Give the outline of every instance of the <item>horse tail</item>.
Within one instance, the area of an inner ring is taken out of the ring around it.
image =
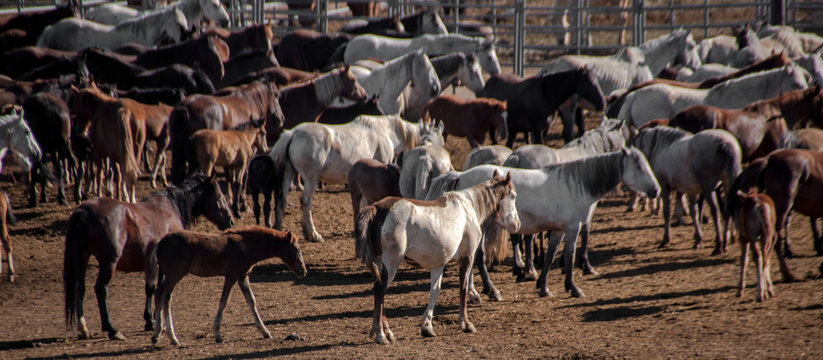
[[[64,302],[64,309],[66,325],[69,330],[75,330],[78,325],[76,322],[78,310],[82,305],[82,294],[85,287],[85,268],[86,262],[83,258],[87,247],[86,240],[86,232],[89,220],[89,214],[83,206],[73,211],[68,220],[68,227],[66,235],[64,256],[63,273],[63,281],[65,297]]]
[[[201,94],[205,94],[209,95],[214,93],[216,90],[214,85],[210,78],[202,71],[194,71],[193,75],[193,79],[196,84],[197,89],[197,93]]]
[[[4,196],[6,204],[6,221],[10,224],[14,226],[18,225],[17,224],[17,219],[13,212],[14,211],[13,209],[7,193],[3,192],[2,193],[3,197]]]
[[[635,96],[631,95],[635,93],[629,93],[626,97],[622,104],[619,108],[619,113],[618,111],[617,119],[625,121],[631,126],[636,126],[633,121],[631,115],[631,109]]]
[[[274,145],[269,155],[272,159],[274,163],[275,174],[275,229],[282,229],[282,223],[288,190],[296,171],[292,164],[288,153],[293,134],[292,130],[286,130],[280,136]]]
[[[503,261],[507,255],[506,236],[509,233],[495,221],[491,219],[487,219],[482,225],[483,234],[485,239],[485,245],[486,259],[487,263],[493,261],[499,263]]]
[[[183,106],[176,106],[170,114],[169,121],[171,156],[171,161],[172,165],[171,170],[172,183],[179,184],[184,180],[186,173],[185,146],[189,136],[188,125],[190,119],[190,115],[187,107]]]
[[[369,268],[378,283],[384,283],[381,274],[381,270],[384,266],[380,257],[382,250],[380,242],[380,225],[377,220],[378,210],[374,205],[361,209],[356,216],[354,233],[355,237],[355,257]]]
[[[121,165],[121,175],[126,183],[130,185],[136,185],[139,173],[138,159],[134,151],[134,134],[132,133],[130,124],[132,120],[132,114],[130,110],[124,107],[119,107],[117,114],[121,126],[119,130],[123,141],[121,151],[121,161],[125,163]],[[129,191],[135,190],[134,188],[130,188]]]

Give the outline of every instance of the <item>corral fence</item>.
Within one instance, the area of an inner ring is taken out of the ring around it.
[[[730,26],[759,22],[792,25],[798,30],[823,33],[823,1],[781,0],[742,0],[738,1],[684,0],[418,0],[375,0],[379,16],[410,14],[420,10],[433,7],[442,9],[443,20],[451,32],[460,32],[459,23],[483,24],[496,40],[502,65],[511,67],[514,73],[522,75],[525,67],[537,67],[562,54],[609,54],[626,45],[636,45],[681,27],[691,30],[697,40],[729,32]],[[321,32],[334,32],[348,21],[359,18],[352,16],[348,6],[370,2],[366,0],[295,0],[277,1],[255,0],[223,0],[230,13],[232,27],[241,27],[252,23],[273,22],[276,34],[281,36],[297,28],[312,28]],[[23,11],[33,5],[54,6],[57,0],[40,2],[19,0],[15,1],[0,1],[0,5],[8,11]],[[129,0],[129,5],[147,7],[157,0]],[[85,6],[90,6],[92,1],[78,1]]]

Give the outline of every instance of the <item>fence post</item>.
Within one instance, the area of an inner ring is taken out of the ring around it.
[[[633,14],[633,33],[632,37],[633,45],[636,46],[642,44],[645,40],[645,36],[644,32],[645,26],[645,11],[644,0],[633,0],[632,8]]]
[[[770,25],[785,25],[786,11],[786,0],[771,0],[771,14]]]
[[[321,33],[327,33],[328,27],[328,0],[317,0],[316,7],[317,31]]]
[[[524,59],[525,35],[525,0],[515,0],[515,21],[514,48],[513,71],[516,75],[523,76]]]
[[[455,34],[459,34],[459,25],[460,15],[459,17],[460,9],[460,0],[454,0],[454,5],[453,9],[454,13],[455,30],[454,31]]]

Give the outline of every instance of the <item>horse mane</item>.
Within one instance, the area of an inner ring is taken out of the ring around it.
[[[631,141],[632,145],[642,150],[646,154],[653,154],[668,147],[672,144],[691,135],[692,134],[682,129],[665,126],[659,126],[657,127],[641,131]]]
[[[556,164],[547,166],[542,169],[545,172],[557,171],[560,177],[570,184],[577,184],[579,188],[589,194],[604,194],[614,188],[621,179],[623,171],[622,163],[617,160],[626,155],[620,151],[597,155],[566,163]]]
[[[141,201],[145,201],[151,198],[161,196],[166,198],[170,201],[177,211],[184,228],[188,228],[188,225],[197,217],[201,214],[202,208],[198,202],[210,181],[209,177],[201,173],[194,173],[178,185],[172,185],[165,189],[150,194]]]
[[[372,129],[379,128],[385,126],[385,120],[384,120],[396,115],[375,116],[371,115],[360,115],[353,120],[352,123]]]
[[[566,144],[561,150],[566,149],[581,149],[590,154],[595,154],[616,151],[626,143],[626,140],[622,133],[622,126],[615,129],[597,128],[584,132],[582,136]]]

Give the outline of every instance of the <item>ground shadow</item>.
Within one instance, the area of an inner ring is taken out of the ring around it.
[[[27,358],[33,360],[62,359],[91,358],[111,358],[121,356],[140,354],[145,354],[153,352],[155,348],[149,347],[144,348],[134,349],[130,349],[119,351],[113,351],[89,353],[69,354],[65,354],[58,356],[41,357]]]
[[[0,342],[0,351],[11,350],[23,349],[28,348],[34,348],[39,346],[43,344],[49,344],[64,341],[66,338],[44,338],[40,339],[20,340],[5,341]]]
[[[627,277],[652,274],[663,272],[670,272],[693,268],[710,267],[725,264],[734,263],[735,261],[731,259],[714,258],[716,259],[702,259],[690,261],[675,262],[671,262],[660,264],[653,264],[637,268],[614,272],[600,275],[600,278],[607,279],[614,278]]]
[[[583,315],[583,321],[586,322],[607,321],[611,321],[629,318],[644,316],[658,313],[664,310],[664,307],[658,306],[639,307],[629,306],[620,306],[620,307],[604,309],[598,309],[587,312]]]
[[[374,313],[372,309],[362,311],[351,311],[313,315],[267,321],[263,322],[267,325],[286,325],[290,323],[309,322],[332,319],[355,318],[371,319]],[[385,312],[388,319],[397,318],[422,316],[426,306],[403,306],[395,307],[391,306],[389,298]],[[455,313],[459,310],[459,305],[436,305],[435,312],[440,316]]]
[[[617,298],[593,301],[595,302],[573,304],[560,307],[561,308],[573,308],[610,305],[624,304],[636,302],[642,302],[673,299],[691,296],[701,296],[730,291],[737,288],[733,286],[726,286],[714,289],[700,289],[683,292],[670,292],[647,295],[642,295],[625,298]]]
[[[212,357],[202,358],[204,360],[217,360],[240,359],[250,359],[271,358],[271,357],[288,355],[303,354],[328,349],[332,347],[332,345],[317,345],[315,346],[303,346],[286,348],[276,349],[240,354],[231,354]],[[336,346],[357,346],[361,344],[339,345],[333,345]]]

